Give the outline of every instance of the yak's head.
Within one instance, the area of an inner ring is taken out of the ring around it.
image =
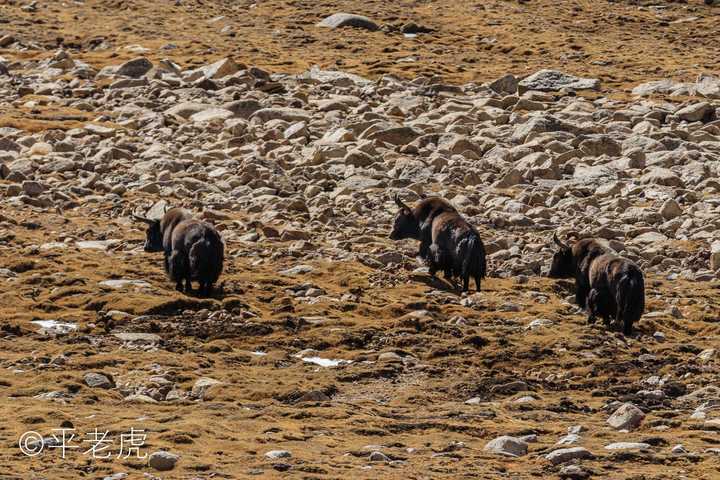
[[[548,276],[552,278],[565,278],[574,276],[574,271],[572,251],[571,247],[563,243],[558,239],[557,234],[554,234],[553,239],[555,243],[560,249],[554,253],[551,266],[549,271]]]
[[[389,238],[393,240],[400,240],[410,238],[419,238],[420,234],[420,229],[419,222],[412,213],[412,209],[402,202],[396,194],[395,201],[400,208],[395,218],[392,231],[390,234]]]
[[[134,214],[133,217],[136,220],[147,224],[146,235],[146,240],[144,246],[144,250],[147,252],[160,252],[164,250],[163,243],[163,237],[161,227],[160,220],[156,219],[150,219]]]

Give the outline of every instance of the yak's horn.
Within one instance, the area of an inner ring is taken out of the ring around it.
[[[406,204],[401,201],[399,196],[397,193],[394,198],[395,202],[400,208],[407,209],[409,210],[409,208]]]
[[[565,249],[569,248],[567,245],[562,243],[559,239],[556,232],[553,235],[553,241],[561,248]]]
[[[130,215],[134,220],[148,224],[150,224],[154,223],[154,221],[150,219],[143,217],[134,213]]]

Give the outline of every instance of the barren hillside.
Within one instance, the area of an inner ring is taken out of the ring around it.
[[[3,3],[0,47],[0,253],[0,479],[430,478],[720,479],[718,328],[720,249],[720,83],[717,59],[720,9],[697,2],[309,2],[92,1]],[[639,264],[646,273],[647,311],[630,337],[587,320],[574,301],[572,281],[547,279],[554,234],[603,237],[608,247]],[[431,278],[415,257],[416,242],[389,240],[397,193],[410,204],[429,194],[447,197],[479,231],[487,247],[489,272],[481,292],[460,293],[448,282]],[[162,255],[143,252],[144,226],[132,220],[132,213],[158,217],[168,206],[183,206],[218,227],[226,244],[225,272],[211,298],[177,293],[163,271]],[[365,15],[378,29],[317,27],[318,22],[337,11]],[[108,432],[108,449],[95,458],[87,451],[93,431]],[[144,431],[137,451],[125,452],[120,439],[133,429]],[[41,453],[31,441],[17,445],[28,431],[46,439]],[[73,435],[63,459],[57,429]]]

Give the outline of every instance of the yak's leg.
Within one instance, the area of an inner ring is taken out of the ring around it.
[[[438,246],[434,243],[428,246],[426,251],[427,255],[427,262],[429,267],[429,271],[430,275],[434,277],[439,269],[443,266],[440,261],[440,256]]]
[[[588,324],[594,324],[599,311],[600,293],[597,289],[591,289],[587,296]]]
[[[433,277],[435,277],[438,270],[438,266],[433,259],[428,259],[427,263],[429,271],[429,274]]]
[[[469,274],[465,274],[463,277],[463,283],[462,290],[463,292],[467,292],[469,289],[469,282],[470,276]]]
[[[585,309],[587,306],[587,301],[588,295],[590,291],[590,286],[582,276],[578,275],[576,278],[576,302],[580,308]]]
[[[471,274],[470,269],[470,264],[471,258],[465,244],[461,251],[462,259],[460,262],[460,275],[462,279],[463,283],[462,291],[466,293],[469,289],[469,282]]]
[[[176,282],[176,290],[183,293],[183,281],[188,275],[188,268],[186,255],[180,252],[175,251],[169,256],[168,263],[168,272],[171,279]]]
[[[623,326],[623,332],[625,336],[631,336],[633,328],[632,327],[633,322],[631,316],[626,314],[620,307],[617,310],[616,316],[618,327],[621,325]]]

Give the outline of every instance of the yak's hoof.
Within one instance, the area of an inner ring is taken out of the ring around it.
[[[177,283],[179,284],[176,284],[176,290],[179,292],[183,292],[183,285],[181,283]]]

